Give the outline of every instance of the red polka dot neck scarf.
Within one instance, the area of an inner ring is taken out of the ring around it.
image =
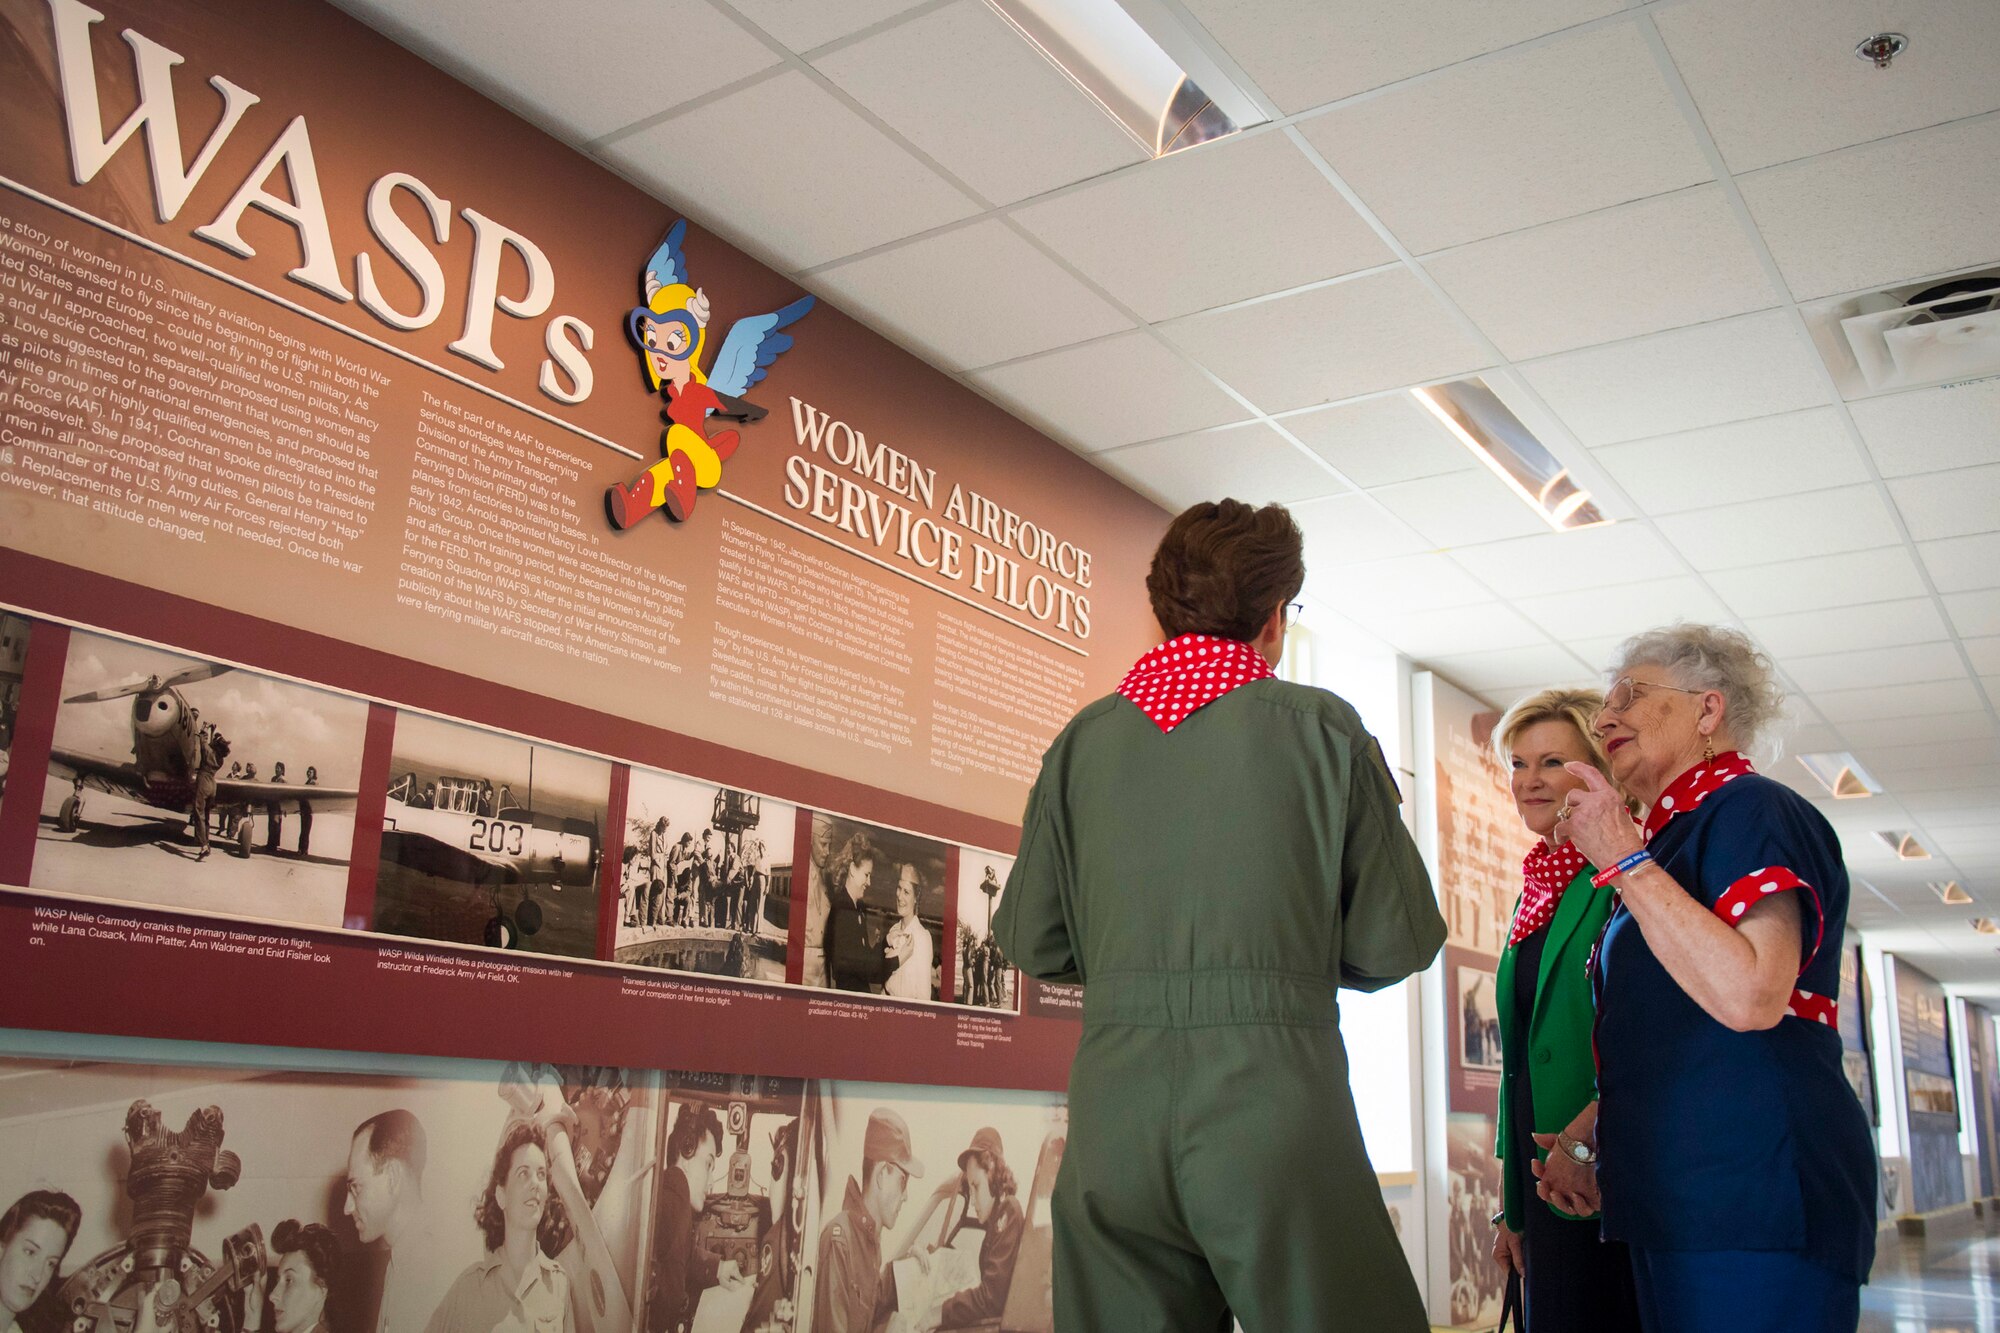
[[[1248,642],[1189,633],[1171,640],[1142,656],[1127,673],[1115,692],[1131,701],[1167,734],[1194,712],[1240,686],[1275,675],[1269,664]]]
[[[1552,848],[1538,839],[1523,862],[1524,890],[1506,946],[1511,948],[1547,924],[1552,919],[1564,890],[1588,865],[1587,859],[1574,845],[1566,842]]]
[[[1645,834],[1649,841],[1675,816],[1692,811],[1709,795],[1736,778],[1755,772],[1749,760],[1739,752],[1729,751],[1704,760],[1674,780],[1650,809],[1645,822]]]

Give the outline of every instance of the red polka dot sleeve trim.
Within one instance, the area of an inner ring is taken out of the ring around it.
[[[1713,907],[1714,914],[1733,927],[1738,926],[1753,904],[1783,892],[1798,891],[1811,912],[1813,935],[1800,966],[1801,973],[1811,964],[1823,943],[1824,915],[1816,891],[1787,867],[1766,867],[1743,877],[1729,887]],[[1838,1026],[1837,1000],[1795,988],[1788,1009],[1789,1014],[1829,1026]]]

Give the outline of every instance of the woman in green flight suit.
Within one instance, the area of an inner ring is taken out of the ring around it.
[[[1609,776],[1609,765],[1592,728],[1604,700],[1597,691],[1552,689],[1522,699],[1502,717],[1495,731],[1494,747],[1510,771],[1511,793],[1523,821],[1538,838],[1524,860],[1524,888],[1498,968],[1495,990],[1503,1045],[1496,1150],[1502,1162],[1504,1213],[1495,1218],[1494,1258],[1523,1276],[1527,1324],[1538,1333],[1637,1333],[1640,1327],[1633,1274],[1626,1245],[1600,1240],[1595,1176],[1596,1074],[1592,1042],[1595,1015],[1586,963],[1613,908],[1614,889],[1591,884],[1595,870],[1563,835],[1564,801],[1585,784],[1563,764],[1590,763]]]
[[[1377,990],[1429,965],[1446,936],[1429,879],[1398,813],[1399,795],[1378,748],[1349,704],[1331,693],[1275,679],[1290,600],[1303,585],[1302,537],[1286,510],[1227,501],[1197,505],[1172,522],[1146,582],[1166,642],[1139,660],[1116,693],[1087,706],[1053,742],[1028,801],[1020,851],[993,928],[1002,952],[1034,978],[1084,984],[1084,1032],[1071,1074],[1069,1136],[1054,1196],[1056,1333],[1214,1333],[1239,1319],[1247,1333],[1418,1333],[1427,1319],[1360,1138],[1338,1026],[1337,987]]]

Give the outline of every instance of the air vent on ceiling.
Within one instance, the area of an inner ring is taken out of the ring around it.
[[[1866,295],[1842,303],[1849,313],[1836,313],[1839,329],[1861,378],[1869,390],[1888,390],[1977,378],[2000,373],[2000,268]]]

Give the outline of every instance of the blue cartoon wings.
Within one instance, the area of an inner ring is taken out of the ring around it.
[[[676,284],[688,284],[688,271],[683,246],[687,225],[684,218],[673,223],[665,238],[648,259],[642,286],[642,304],[650,304],[654,293],[663,287]]]
[[[793,337],[780,331],[806,314],[815,305],[815,297],[808,295],[773,312],[740,320],[730,330],[707,378],[709,386],[719,394],[737,398],[764,378],[768,368],[779,355],[793,346]],[[670,232],[669,243],[675,239]]]

